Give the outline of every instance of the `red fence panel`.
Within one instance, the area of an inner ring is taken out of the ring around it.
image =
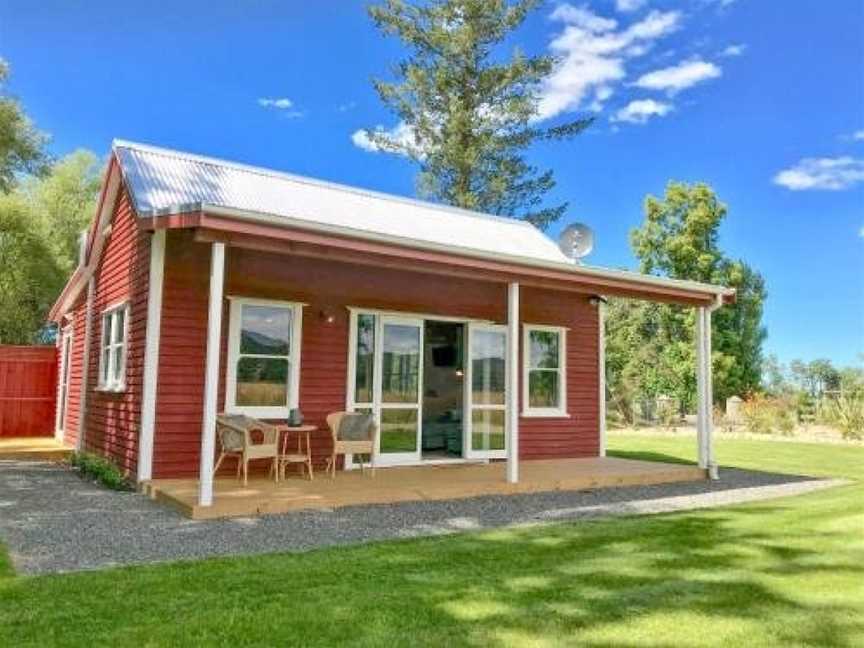
[[[0,345],[0,437],[17,437],[52,436],[54,432],[57,385],[57,351],[54,347],[44,346],[8,346]]]

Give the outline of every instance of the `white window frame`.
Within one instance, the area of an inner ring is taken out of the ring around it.
[[[68,408],[70,380],[70,368],[72,356],[72,348],[74,331],[73,324],[71,323],[61,329],[58,339],[59,349],[58,383],[57,392],[57,404],[55,416],[55,438],[62,442],[65,433],[66,421],[68,414]]]
[[[128,362],[129,303],[125,301],[102,310],[101,318],[99,352],[99,369],[97,389],[101,391],[122,392],[126,390],[126,377]],[[122,370],[119,377],[117,377],[116,365],[117,349],[121,351]],[[119,329],[117,321],[119,313],[123,313],[123,324],[122,339],[118,339]],[[108,349],[108,366],[105,365],[105,353]]]
[[[523,324],[522,354],[522,417],[529,417],[565,418],[569,416],[567,409],[567,367],[566,363],[567,337],[567,331],[566,327],[532,324]],[[534,332],[554,332],[559,335],[558,356],[558,407],[552,408],[530,407],[529,380],[530,372],[538,370],[543,371],[552,371],[552,369],[531,369],[530,364],[530,334]]]
[[[229,296],[230,305],[225,402],[225,411],[229,413],[242,414],[263,419],[287,419],[291,410],[299,406],[300,367],[301,361],[303,303]],[[242,406],[236,404],[236,392],[237,364],[241,355],[239,351],[240,344],[241,315],[243,306],[267,306],[291,310],[291,346],[287,357],[290,365],[288,374],[287,401],[284,406]]]

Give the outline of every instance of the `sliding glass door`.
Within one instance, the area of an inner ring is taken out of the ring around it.
[[[423,320],[389,316],[380,316],[379,323],[378,347],[376,357],[376,374],[379,378],[374,382],[377,393],[378,417],[380,425],[378,463],[383,464],[408,463],[420,460],[421,453],[423,350]]]
[[[468,327],[468,356],[466,364],[465,397],[466,404],[464,452],[466,457],[478,459],[506,458],[506,362],[507,328],[503,326],[470,323]]]

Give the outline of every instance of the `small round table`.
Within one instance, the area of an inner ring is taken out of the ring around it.
[[[282,439],[281,450],[278,460],[277,480],[285,478],[285,466],[290,463],[299,463],[305,467],[310,482],[313,478],[312,458],[311,449],[311,434],[319,429],[314,425],[308,425],[292,426],[283,424],[276,426],[280,433],[284,435]],[[297,433],[297,452],[288,451],[288,436],[292,433]],[[305,435],[305,452],[302,442]]]

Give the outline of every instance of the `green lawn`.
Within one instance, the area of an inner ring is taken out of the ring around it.
[[[864,645],[864,486],[861,482],[819,493],[709,511],[494,531],[476,534],[385,543],[305,554],[229,559],[45,577],[13,577],[0,556],[0,646],[51,645],[183,645],[196,644],[448,646],[452,645],[725,646]],[[755,468],[862,479],[863,448],[749,441],[720,441],[717,450],[722,463]],[[692,440],[611,436],[611,446],[619,452],[692,459]]]

